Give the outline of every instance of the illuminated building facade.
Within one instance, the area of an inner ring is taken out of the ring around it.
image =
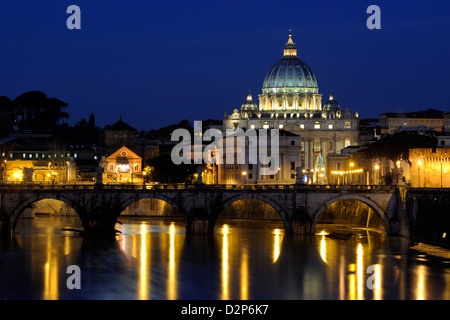
[[[103,183],[142,183],[143,179],[142,174],[142,158],[128,148],[123,146],[117,150],[105,159],[107,161],[103,165],[104,173],[104,177],[106,174],[106,180],[104,179]]]
[[[223,129],[281,129],[294,134],[298,137],[295,145],[289,146],[290,153],[295,154],[295,161],[284,161],[280,158],[281,170],[285,172],[284,177],[288,177],[292,175],[284,171],[294,162],[308,172],[312,172],[316,167],[317,159],[321,156],[326,169],[329,154],[338,154],[346,147],[359,144],[359,122],[358,113],[352,113],[347,107],[344,111],[331,93],[326,103],[322,106],[322,96],[319,91],[316,77],[309,66],[298,57],[297,49],[290,33],[289,38],[285,46],[283,57],[271,67],[267,73],[263,82],[262,92],[259,96],[259,105],[253,101],[253,96],[249,93],[240,110],[236,109],[229,115],[225,114]],[[293,180],[282,178],[284,179],[275,179],[274,183],[289,183]],[[230,179],[222,180],[231,183]]]
[[[64,183],[76,182],[77,167],[73,157],[68,153],[31,152],[23,153],[11,152],[8,159],[4,159],[1,165],[2,169],[2,176],[0,180],[12,183],[41,183],[45,184]]]
[[[244,150],[245,154],[242,158],[246,159],[244,164],[221,164],[217,165],[217,183],[222,184],[294,184],[296,180],[296,168],[301,165],[300,162],[299,151],[301,140],[299,136],[288,131],[280,130],[279,148],[280,162],[276,173],[272,175],[262,175],[261,172],[262,165],[258,158],[258,163],[254,164],[249,163],[249,139],[246,139],[243,150],[238,144],[236,137],[233,136],[224,138],[223,143],[224,149],[222,154],[226,154],[227,150],[231,145],[234,150],[235,159],[241,156],[238,154]],[[235,140],[231,144],[227,143],[231,139]]]
[[[446,147],[444,148],[422,148],[410,149],[409,154],[409,160],[411,164],[410,173],[412,187],[445,188],[450,188],[450,148]]]

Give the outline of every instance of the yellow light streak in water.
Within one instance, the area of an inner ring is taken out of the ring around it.
[[[64,255],[68,255],[69,254],[71,250],[70,245],[70,238],[66,236],[64,239]]]
[[[425,266],[421,265],[420,265],[416,268],[418,268],[417,287],[417,300],[424,300],[426,299],[425,292],[425,279],[426,271]]]
[[[275,229],[274,232],[274,249],[273,258],[273,262],[274,264],[277,260],[280,254],[280,231],[279,229]]]
[[[175,229],[174,222],[171,222],[169,229],[169,264],[168,287],[168,299],[171,300],[175,300],[177,297],[177,285],[175,277],[176,273],[175,256]]]
[[[320,244],[320,255],[322,259],[325,263],[327,263],[326,254],[326,240],[325,236],[329,234],[324,230],[317,234],[322,236]]]
[[[322,259],[325,263],[327,263],[326,254],[326,242],[325,235],[322,235],[322,238],[320,244],[320,255]]]
[[[43,300],[57,300],[59,295],[58,286],[58,259],[54,256],[52,243],[53,243],[51,234],[47,234],[47,247],[46,258],[47,256],[46,262],[44,265],[44,295]]]
[[[365,283],[364,279],[363,260],[363,250],[362,245],[360,242],[357,247],[357,284],[358,300],[362,300],[363,298],[363,290]]]
[[[345,298],[345,276],[346,272],[345,267],[345,259],[344,255],[341,254],[339,258],[340,262],[339,263],[339,300],[344,300]]]
[[[240,283],[241,291],[241,300],[248,300],[248,286],[249,280],[248,267],[249,269],[248,262],[249,259],[248,254],[248,250],[247,248],[243,248],[242,252],[241,269],[241,285]]]
[[[222,259],[222,300],[226,300],[229,299],[228,292],[228,226],[225,224],[222,229],[223,237]]]
[[[148,295],[148,270],[147,247],[147,236],[146,223],[142,223],[140,230],[141,241],[140,252],[140,269],[139,278],[140,276],[139,283],[139,300],[145,300],[149,298]]]
[[[355,264],[350,264],[349,267],[349,273],[350,271],[349,278],[349,283],[348,287],[349,295],[349,300],[355,300],[355,286],[356,282],[355,280],[356,276],[354,272],[355,272],[356,268]]]

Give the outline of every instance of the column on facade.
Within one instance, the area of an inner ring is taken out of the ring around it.
[[[259,184],[258,183],[260,179],[259,174],[260,174],[259,165],[259,160],[257,157],[257,163],[255,164],[253,164],[254,171],[253,171],[255,178],[255,184]]]
[[[309,139],[304,138],[303,140],[304,142],[304,156],[305,168],[303,169],[309,169]]]
[[[278,175],[278,181],[279,183],[283,181],[284,175],[284,169],[285,171],[284,165],[284,161],[285,155],[281,153],[280,156],[279,170],[277,171]],[[280,151],[282,152],[281,149]]]
[[[311,137],[309,140],[309,156],[308,154],[309,162],[309,169],[310,169],[314,168],[314,141]]]
[[[326,145],[328,141],[328,139],[322,139],[321,142],[321,152],[323,159],[325,168],[326,168],[327,156],[327,145]]]

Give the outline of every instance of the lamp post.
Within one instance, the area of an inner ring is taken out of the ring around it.
[[[243,171],[242,173],[243,179],[243,183],[245,186],[246,183],[246,179],[247,171]]]
[[[352,170],[353,172],[353,166],[354,168],[355,164],[354,162],[350,162],[350,184],[354,185],[353,184],[353,175]]]
[[[379,182],[379,168],[380,168],[378,164],[375,164],[374,168],[375,170],[375,184],[377,184],[378,186]]]
[[[47,177],[49,177],[49,184],[52,184],[53,176],[53,172],[51,172],[51,162],[48,162],[48,172]]]
[[[147,173],[144,169],[143,172],[143,183],[144,187],[146,183],[146,177]]]
[[[70,165],[69,161],[66,161],[66,183],[70,182],[69,181],[69,163]]]
[[[418,186],[420,189],[420,166],[422,165],[422,161],[419,159],[417,163],[418,165]]]

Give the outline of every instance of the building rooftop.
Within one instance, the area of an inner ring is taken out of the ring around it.
[[[105,130],[109,130],[120,131],[124,130],[125,131],[137,131],[137,130],[126,123],[122,121],[121,117],[120,116],[120,120],[112,125],[109,125],[105,126]]]
[[[442,119],[444,118],[444,114],[442,111],[434,109],[428,109],[424,111],[411,112],[405,113],[384,113],[380,115],[389,118],[433,118]]]

